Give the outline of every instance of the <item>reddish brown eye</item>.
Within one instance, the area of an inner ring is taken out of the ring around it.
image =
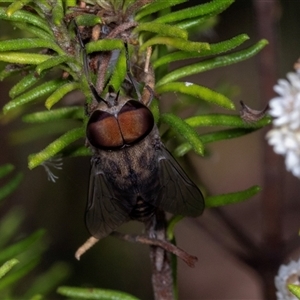
[[[129,145],[139,141],[148,135],[154,126],[154,119],[152,113],[146,106],[139,102],[134,100],[129,100],[121,109],[118,114],[117,118],[113,115],[107,112],[101,110],[97,110],[93,112],[87,125],[87,137],[91,145],[100,149],[108,149],[112,150],[121,148],[125,145]]]
[[[120,128],[125,144],[130,144],[138,141],[142,139],[149,134],[152,129],[154,125],[154,119],[152,114],[150,110],[140,102],[134,100],[130,100],[123,106],[118,115],[118,120]]]
[[[92,146],[99,148],[106,148],[108,149],[122,147],[124,143],[120,130],[117,119],[112,115],[106,112],[99,110],[95,110],[91,116],[87,126],[87,137]]]

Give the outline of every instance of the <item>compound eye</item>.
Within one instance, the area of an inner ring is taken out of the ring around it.
[[[104,111],[96,110],[92,114],[87,125],[87,129],[86,131],[87,137],[91,145],[97,148],[111,149],[112,148],[118,148],[123,146],[123,140],[118,123],[117,119],[112,115]]]
[[[118,120],[120,128],[125,144],[131,144],[138,141],[142,139],[148,135],[152,129],[154,125],[154,119],[152,114],[150,110],[146,106],[139,102],[134,100],[129,100],[121,109],[118,115]]]

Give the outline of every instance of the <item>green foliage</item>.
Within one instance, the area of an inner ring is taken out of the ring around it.
[[[161,1],[128,1],[116,0],[98,1],[94,0],[86,1],[91,5],[98,4],[96,10],[74,12],[71,7],[76,5],[76,1],[51,0],[53,1],[21,0],[4,2],[12,3],[6,7],[0,7],[0,19],[25,32],[29,37],[0,41],[0,61],[7,63],[5,68],[0,74],[0,79],[24,74],[9,92],[11,100],[3,106],[3,114],[9,115],[18,110],[27,114],[23,116],[23,121],[32,125],[32,130],[24,131],[14,137],[28,141],[34,138],[40,138],[46,125],[47,130],[45,134],[55,136],[53,141],[42,150],[28,156],[28,166],[32,169],[59,154],[65,156],[90,155],[90,151],[84,147],[85,128],[88,118],[83,105],[70,106],[61,101],[67,95],[77,90],[81,91],[85,98],[85,103],[89,108],[94,99],[87,80],[91,79],[103,98],[109,85],[122,94],[129,95],[124,83],[127,72],[127,65],[124,45],[124,41],[128,44],[130,65],[143,70],[146,50],[152,47],[151,66],[155,72],[154,93],[155,98],[150,107],[158,124],[165,124],[168,128],[163,136],[167,140],[173,140],[175,156],[183,156],[192,150],[203,157],[208,152],[206,147],[210,143],[242,136],[269,124],[270,120],[267,116],[255,124],[245,124],[237,114],[220,113],[216,114],[202,114],[196,108],[193,116],[183,119],[174,114],[175,105],[166,113],[160,113],[159,100],[164,93],[173,93],[187,96],[182,103],[182,110],[189,107],[192,102],[198,106],[204,103],[218,106],[231,112],[235,109],[235,105],[228,95],[224,95],[207,87],[184,81],[185,77],[214,69],[231,65],[252,57],[267,45],[267,40],[262,40],[243,50],[235,50],[250,38],[243,34],[215,44],[192,41],[189,34],[196,27],[199,34],[216,23],[218,15],[232,4],[235,0],[214,0],[185,9],[172,11],[172,7],[188,1],[183,0]],[[93,57],[118,49],[120,54],[113,68],[107,68],[102,76],[102,81],[109,84],[99,87],[99,73],[91,69],[86,77],[82,55],[83,51],[76,37],[74,21],[80,26],[90,29],[104,24],[112,30],[106,37],[94,40],[90,36],[84,50]],[[17,267],[14,256],[41,240],[42,232],[38,231],[31,236],[0,253],[0,260],[9,260],[0,270],[0,274],[6,281],[0,282],[0,290],[9,286],[27,273],[37,264],[38,260],[32,260],[9,277],[12,269]],[[57,292],[68,297],[87,299],[136,299],[132,296],[113,291],[61,287]],[[260,189],[256,186],[246,190],[223,195],[206,197],[207,207],[215,207],[243,201],[257,193]],[[0,199],[8,194],[16,186],[20,179],[16,177],[11,184],[0,190]],[[173,240],[173,230],[180,217],[176,217],[169,222],[168,237]],[[39,282],[40,287],[48,280],[54,281],[58,268],[45,275],[46,279]],[[26,113],[33,107],[37,107],[40,101],[44,101],[45,110],[32,113]],[[185,65],[169,72],[170,63],[184,61]],[[26,296],[31,297],[41,292],[33,288]],[[202,130],[210,126],[216,127],[216,131],[206,132]],[[137,70],[133,71],[134,78],[141,83]],[[98,8],[107,13],[96,14]],[[68,125],[70,120],[74,121],[72,128]],[[63,126],[58,128],[57,121],[62,122]],[[80,139],[81,146],[73,145]]]
[[[41,259],[42,254],[46,250],[45,243],[45,230],[38,230],[29,236],[20,240],[12,242],[20,229],[25,216],[22,210],[14,208],[3,217],[0,222],[0,234],[1,238],[0,243],[0,293],[2,299],[19,299],[20,295],[15,288],[21,280],[25,278],[37,265]],[[40,293],[45,295],[51,291],[63,280],[69,275],[69,269],[64,263],[56,262],[49,270],[42,274],[28,286],[27,290],[21,295],[21,299],[37,299],[41,297]],[[17,173],[8,183],[1,187],[0,191],[1,199],[12,193],[18,186],[22,178],[21,174]],[[14,167],[10,164],[0,166],[0,178],[7,176],[13,171]]]
[[[7,197],[10,194],[17,188],[23,177],[21,173],[19,173],[13,177],[6,185],[0,188],[0,201]],[[7,165],[0,166],[0,179],[2,178],[11,172],[14,168],[14,166],[10,164],[5,164]]]
[[[113,290],[98,289],[70,287],[59,287],[57,291],[59,295],[60,294],[68,297],[72,297],[72,299],[90,299],[109,300],[137,300],[139,299],[135,297],[126,293]]]
[[[206,87],[192,83],[178,82],[178,80],[186,76],[229,65],[251,57],[263,48],[266,44],[265,39],[243,50],[224,55],[225,52],[231,51],[247,40],[248,36],[243,34],[228,40],[215,44],[189,41],[187,29],[192,28],[195,24],[199,25],[199,20],[204,23],[211,20],[233,3],[233,0],[215,0],[210,2],[174,12],[169,11],[171,7],[186,1],[172,1],[168,2],[154,1],[146,5],[142,2],[127,1],[124,5],[122,1],[101,2],[102,8],[111,11],[117,15],[118,11],[122,11],[124,20],[129,19],[133,15],[138,23],[132,26],[132,39],[138,33],[140,46],[138,50],[142,54],[150,45],[153,50],[153,64],[156,74],[156,82],[155,91],[157,96],[169,92],[173,92],[195,97],[202,101],[217,105],[230,110],[235,108],[234,104],[228,97]],[[28,73],[10,90],[10,95],[13,99],[3,107],[3,113],[7,114],[19,107],[25,107],[36,102],[46,96],[45,105],[47,109],[51,109],[53,105],[58,103],[64,96],[75,90],[82,90],[89,104],[92,98],[83,71],[83,65],[81,57],[81,49],[74,35],[74,26],[72,22],[67,23],[72,17],[72,12],[68,7],[69,3],[61,1],[53,1],[51,5],[45,1],[15,1],[6,9],[1,7],[0,18],[21,26],[23,30],[27,30],[34,37],[0,41],[0,60],[14,64],[23,64]],[[241,123],[231,126],[239,128],[233,136],[223,131],[203,137],[196,132],[189,123],[190,121],[183,120],[170,113],[161,115],[160,120],[170,126],[174,132],[183,137],[186,141],[177,146],[175,153],[182,156],[192,149],[201,155],[205,153],[204,148],[205,143],[244,134],[240,128],[246,127]],[[82,114],[79,107],[77,113],[82,116],[80,120],[73,114],[60,114],[60,118],[73,118],[83,121],[78,127],[64,134],[39,153],[29,155],[29,167],[33,168],[62,151],[75,141],[84,137],[84,131],[82,127],[87,121],[82,109]],[[124,53],[124,41],[117,36],[91,41],[86,44],[86,52],[89,54],[102,51],[121,50],[121,54],[115,67],[115,71],[108,74],[109,83],[116,90],[120,89],[126,73],[126,59]],[[108,20],[103,20],[92,13],[86,12],[75,16],[78,25],[93,26]],[[200,62],[193,62],[171,72],[167,72],[167,67],[170,63],[180,60],[187,60],[192,58],[200,59]],[[44,122],[59,117],[51,111],[30,116],[32,123],[35,117],[44,118]],[[222,120],[229,120],[235,116],[223,115],[210,116],[220,127]],[[53,69],[60,70],[54,79],[48,76]],[[158,17],[153,18],[153,14],[163,10],[164,14]],[[15,74],[5,72],[1,74],[2,78]],[[26,5],[32,7],[30,12],[23,10]],[[205,117],[199,115],[193,117],[199,121]],[[160,55],[165,47],[169,48],[164,55]],[[31,53],[19,52],[27,48]],[[42,54],[33,49],[44,49]],[[68,75],[67,79],[62,78],[65,71]],[[51,12],[51,18],[43,18]],[[54,125],[52,134],[56,134]],[[131,48],[132,59],[134,54]],[[207,126],[203,122],[201,126]],[[223,125],[227,127],[226,121]]]
[[[246,200],[260,192],[261,188],[258,186],[254,186],[244,191],[225,194],[214,196],[208,196],[206,199],[206,208],[217,207],[232,204],[240,202]]]
[[[290,284],[288,286],[289,291],[299,299],[300,299],[300,287],[298,285]]]

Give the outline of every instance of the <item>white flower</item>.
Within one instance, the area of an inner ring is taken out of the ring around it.
[[[287,76],[288,80],[282,79],[278,80],[278,84],[273,89],[280,95],[272,99],[271,99],[269,104],[270,108],[269,112],[273,118],[273,129],[267,133],[267,137],[269,144],[273,146],[274,152],[285,156],[286,169],[292,172],[294,176],[300,178],[300,73],[288,73]]]
[[[288,289],[288,285],[291,284],[300,285],[300,260],[296,261],[292,261],[287,265],[281,265],[279,269],[278,274],[275,278],[275,286],[277,290],[276,294],[277,298],[277,300],[299,300],[295,296],[290,293]]]

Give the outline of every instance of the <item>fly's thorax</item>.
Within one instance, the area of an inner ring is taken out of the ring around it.
[[[148,193],[153,194],[152,190],[158,185],[152,181],[158,181],[158,167],[159,155],[157,151],[161,144],[160,138],[158,134],[158,130],[155,124],[152,130],[144,139],[133,145],[116,150],[109,150],[95,149],[94,159],[97,159],[99,166],[105,175],[107,179],[114,187],[115,191],[119,190],[123,198],[127,190],[129,196],[133,195]]]
[[[99,149],[110,150],[118,150],[125,147],[133,145],[143,139],[152,131],[154,124],[154,119],[150,110],[142,103],[136,100],[123,97],[119,97],[115,105],[110,106],[110,102],[104,103],[100,103],[96,109],[92,113],[88,122],[86,132],[88,141],[92,147]]]

